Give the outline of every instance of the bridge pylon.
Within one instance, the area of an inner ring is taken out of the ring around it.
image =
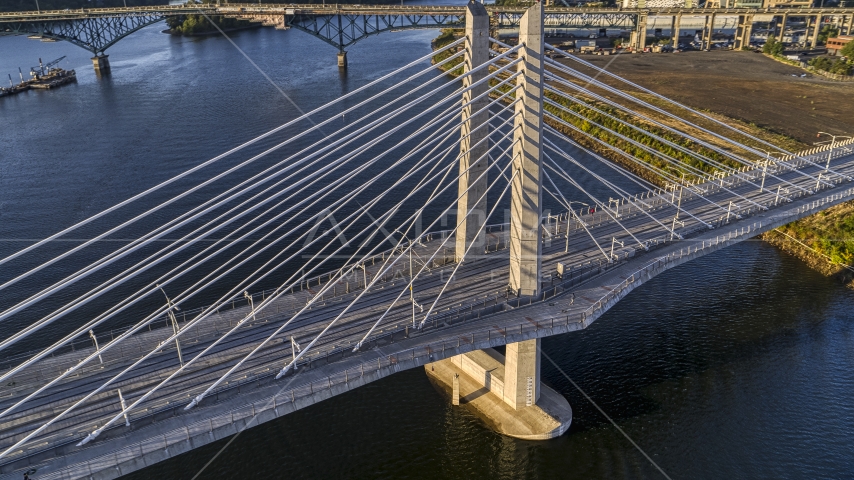
[[[488,127],[489,117],[488,109],[489,97],[485,94],[490,88],[488,82],[484,82],[464,92],[462,100],[464,107],[461,114],[462,119],[460,149],[461,153],[459,165],[460,175],[457,207],[459,222],[455,245],[455,257],[457,262],[461,261],[466,254],[478,256],[482,253],[485,242],[485,234],[483,226],[486,222],[487,208],[486,193],[488,185],[488,176],[483,173],[488,169],[489,133]],[[466,7],[466,20],[464,66],[464,72],[468,73],[489,61],[489,15],[481,3],[471,2]],[[488,69],[484,68],[463,77],[463,87],[467,89],[488,75]]]
[[[522,60],[518,66],[519,73],[514,128],[513,169],[515,175],[511,188],[510,241],[510,266],[509,281],[510,289],[518,295],[536,295],[540,292],[542,247],[541,236],[542,200],[542,153],[544,70],[543,8],[541,3],[537,3],[527,11],[520,21],[519,41],[523,46],[519,51],[519,56]]]
[[[505,356],[492,349],[478,350],[458,355],[426,366],[427,373],[438,385],[452,393],[456,405],[462,401],[497,431],[509,436],[531,440],[544,440],[562,435],[571,424],[572,410],[565,398],[540,382],[540,339],[533,339],[507,344]],[[540,293],[542,240],[542,155],[544,68],[543,3],[537,3],[525,12],[520,22],[519,77],[516,94],[518,102],[515,110],[513,162],[510,231],[510,289],[520,295],[536,295]],[[467,150],[489,133],[483,128],[471,135],[472,130],[488,121],[486,114],[471,117],[468,113],[479,109],[478,104],[472,104],[463,111],[461,172],[471,167],[473,162],[481,162],[460,178],[459,216],[471,209],[486,213],[486,205],[469,205],[472,200],[481,196],[486,189],[486,178],[480,179],[473,189],[470,182],[486,169],[486,159],[480,159],[489,148],[485,145]],[[469,2],[466,16],[466,72],[489,60],[488,14],[480,4]],[[471,215],[460,224],[456,244],[458,262],[470,243],[480,241],[474,234],[486,220],[485,215]],[[464,86],[469,86],[487,74],[484,70],[466,78]],[[480,91],[472,90],[465,94],[464,103],[479,95]]]

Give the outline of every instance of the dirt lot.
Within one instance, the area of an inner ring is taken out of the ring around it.
[[[625,78],[668,97],[693,107],[708,110],[745,121],[808,143],[814,143],[816,132],[820,130],[832,133],[854,135],[854,82],[836,82],[809,74],[806,78],[790,76],[805,71],[772,60],[760,54],[749,52],[719,51],[702,52],[697,51],[672,54],[628,54],[613,56],[584,55],[583,59]]]

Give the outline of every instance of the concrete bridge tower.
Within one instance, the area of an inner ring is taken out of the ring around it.
[[[531,440],[553,438],[565,432],[571,421],[571,408],[563,397],[540,383],[540,340],[536,338],[506,345],[505,357],[492,349],[469,352],[426,366],[427,373],[445,389],[453,392],[456,405],[460,398],[490,425],[503,434]],[[541,293],[542,215],[542,155],[544,66],[543,5],[538,2],[525,13],[520,22],[519,76],[517,82],[512,169],[509,253],[510,257],[509,290],[519,296],[535,296]],[[474,129],[488,122],[488,114],[470,115],[489,102],[486,98],[465,108],[463,112],[460,171],[469,170],[459,180],[458,214],[462,216],[471,209],[472,214],[461,222],[456,241],[456,255],[458,262],[471,244],[467,259],[482,252],[483,238],[477,233],[485,221],[486,201],[474,204],[486,190],[486,177],[475,180],[486,168],[486,158],[473,166],[489,148],[486,142],[474,149],[469,149],[488,134],[485,126],[472,134]],[[489,60],[489,16],[482,4],[469,2],[466,12],[466,50],[464,67],[467,72]],[[467,87],[487,75],[487,71],[478,71],[463,80]],[[464,95],[466,103],[487,89],[485,83],[482,90],[474,89]],[[489,393],[479,394],[485,388]]]

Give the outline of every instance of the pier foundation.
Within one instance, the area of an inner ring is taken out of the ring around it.
[[[108,55],[97,55],[91,59],[96,73],[101,74],[110,73],[110,66],[108,58]]]
[[[337,59],[338,67],[341,69],[346,69],[348,65],[347,56],[347,52],[345,51],[340,51],[337,55]]]
[[[567,431],[572,421],[572,409],[564,397],[550,388],[540,383],[539,338],[507,345],[507,358],[492,349],[478,350],[426,365],[425,369],[429,377],[436,386],[451,395],[453,405],[463,405],[497,432],[511,437],[529,440],[545,440],[558,437]]]

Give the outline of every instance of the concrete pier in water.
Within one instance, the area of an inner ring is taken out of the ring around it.
[[[103,74],[110,72],[110,66],[108,58],[108,55],[97,55],[91,58],[96,73]]]
[[[528,440],[545,440],[558,437],[567,431],[572,421],[572,410],[567,400],[557,392],[541,383],[539,377],[539,338],[507,345],[507,358],[493,349],[478,350],[426,365],[425,370],[435,385],[458,399],[458,403],[469,409],[495,431],[511,437]]]

